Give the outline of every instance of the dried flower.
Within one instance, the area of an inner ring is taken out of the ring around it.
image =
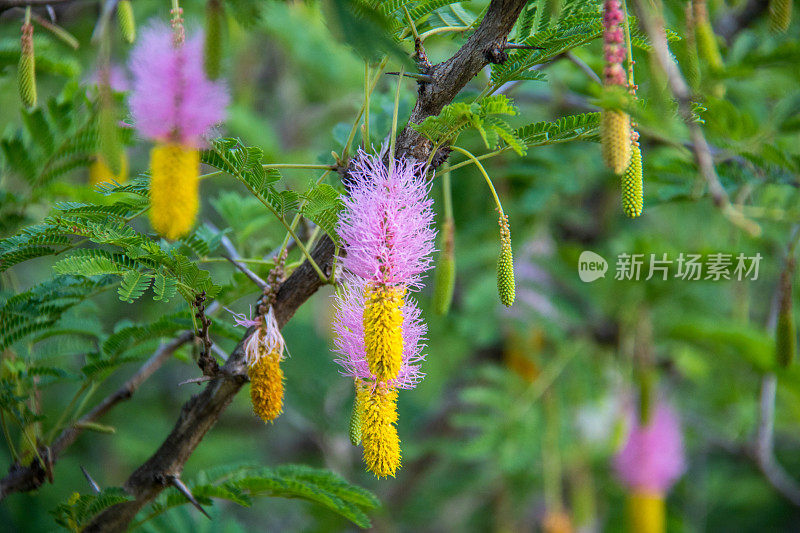
[[[245,340],[244,347],[245,358],[251,383],[250,395],[254,412],[265,422],[274,421],[282,412],[284,390],[283,379],[283,372],[280,366],[285,348],[285,342],[280,331],[271,306],[268,312],[259,319],[255,320],[250,320],[234,315],[238,325],[259,325],[251,335]]]
[[[387,385],[379,384],[373,387],[363,386],[357,390],[358,402],[363,408],[360,414],[362,441],[364,450],[363,457],[368,470],[372,472],[378,477],[394,476],[401,460],[399,439],[395,425],[397,418],[396,404],[397,400],[397,390]]]
[[[625,445],[614,459],[614,466],[620,480],[634,492],[664,495],[676,480],[681,476],[685,468],[684,452],[679,421],[674,411],[666,405],[662,404],[657,407],[648,424],[642,428],[637,417],[633,417],[632,426]]]

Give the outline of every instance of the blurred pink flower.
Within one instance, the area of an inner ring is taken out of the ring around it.
[[[335,360],[342,368],[341,374],[356,378],[375,381],[375,376],[371,374],[366,358],[363,319],[366,281],[350,274],[345,274],[340,292],[336,299],[336,308],[333,327],[336,334],[334,350],[341,356]],[[424,360],[423,348],[427,327],[421,319],[421,312],[412,298],[407,298],[402,308],[403,322],[403,347],[402,364],[398,377],[391,382],[392,386],[403,389],[413,389],[424,376],[419,369],[419,363]]]
[[[340,215],[338,231],[347,254],[342,263],[344,269],[366,280],[388,285],[402,285],[417,290],[420,286],[420,277],[431,265],[431,254],[434,250],[435,231],[432,227],[434,216],[429,191],[430,187],[424,175],[424,164],[400,158],[396,159],[394,167],[389,172],[379,156],[371,156],[360,150],[354,159],[354,168],[351,172],[350,195],[344,199],[344,207]]]
[[[134,79],[130,105],[136,129],[144,136],[159,142],[176,142],[184,145],[198,148],[203,145],[203,137],[212,126],[224,119],[229,96],[224,84],[210,81],[206,76],[203,65],[203,34],[197,34],[178,47],[173,46],[173,30],[164,23],[153,23],[144,29],[130,58],[130,66]]]
[[[661,404],[654,410],[649,424],[644,427],[640,426],[638,416],[632,416],[631,429],[626,443],[614,459],[614,467],[620,480],[631,489],[662,494],[666,493],[685,470],[685,457],[679,420],[676,413],[667,405]]]

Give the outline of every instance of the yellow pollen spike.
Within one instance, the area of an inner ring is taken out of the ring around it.
[[[390,476],[394,477],[401,461],[400,444],[395,424],[397,420],[397,390],[383,384],[378,384],[374,390],[369,386],[359,387],[357,391],[357,400],[362,410],[360,414],[363,451],[363,456],[367,469],[380,478]]]
[[[601,139],[603,158],[607,167],[617,174],[622,174],[629,165],[631,157],[631,128],[629,115],[621,111],[615,110],[603,110],[601,117]]]
[[[89,169],[89,184],[93,187],[101,183],[110,183],[114,181],[121,184],[127,182],[128,172],[128,162],[127,157],[124,152],[120,152],[120,170],[119,174],[115,175],[105,162],[101,155],[97,156]]]
[[[283,397],[284,393],[283,372],[280,366],[280,356],[276,351],[263,356],[254,364],[247,369],[251,382],[250,395],[254,413],[258,415],[264,422],[271,422],[282,413]]]
[[[150,196],[151,200],[150,217],[151,223],[156,232],[169,239],[176,239],[188,234],[195,222],[199,204],[198,190],[199,160],[199,153],[196,149],[176,144],[162,144],[154,147],[151,152],[151,173]]]
[[[636,491],[629,496],[630,530],[633,533],[664,533],[665,529],[665,508],[663,495],[656,493]]]
[[[365,294],[365,307],[363,315],[364,334],[366,357],[369,369],[378,381],[388,381],[397,378],[402,364],[403,344],[402,326],[403,320],[402,310],[405,290],[400,287],[394,287],[382,285],[372,285],[367,287]]]

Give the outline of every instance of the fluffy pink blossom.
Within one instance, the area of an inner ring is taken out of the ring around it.
[[[375,381],[375,376],[370,372],[366,357],[363,320],[365,297],[364,292],[366,281],[351,274],[345,274],[342,286],[336,297],[336,309],[333,325],[336,334],[334,350],[341,356],[335,360],[342,368],[341,373],[351,377]],[[419,363],[424,360],[423,350],[427,328],[421,319],[421,312],[412,298],[406,298],[402,311],[403,317],[403,338],[404,348],[401,368],[397,378],[391,382],[394,387],[411,390],[424,377],[419,368]]]
[[[203,34],[197,34],[178,47],[173,45],[173,30],[164,23],[154,23],[142,30],[138,43],[131,56],[130,66],[134,79],[130,105],[136,129],[144,136],[159,142],[178,142],[188,146],[199,147],[203,146],[203,137],[211,127],[224,119],[229,96],[223,83],[210,81],[204,72],[203,59]]]
[[[631,489],[665,494],[685,470],[685,460],[680,425],[677,415],[669,406],[662,404],[655,409],[648,425],[644,427],[639,425],[638,416],[633,416],[627,442],[614,459],[614,467],[620,480]]]
[[[435,231],[432,227],[434,216],[429,191],[429,185],[424,175],[424,164],[400,158],[396,159],[394,169],[388,170],[379,156],[371,156],[360,150],[354,160],[354,168],[351,172],[350,195],[344,199],[344,207],[340,215],[338,232],[347,253],[341,265],[348,271],[366,280],[389,285],[404,285],[413,289],[419,289],[421,274],[429,269],[434,245]]]

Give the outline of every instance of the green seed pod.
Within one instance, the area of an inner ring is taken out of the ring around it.
[[[454,227],[452,219],[446,219],[443,225],[442,232],[444,243],[443,249],[440,255],[436,270],[433,301],[435,312],[440,315],[444,315],[448,313],[452,300],[454,290],[455,274],[454,241]]]
[[[105,163],[111,171],[113,175],[120,175],[122,167],[122,144],[119,137],[117,116],[110,88],[108,84],[107,68],[103,79],[99,85],[99,102],[100,108],[98,114],[98,137],[99,151]]]
[[[511,306],[515,299],[515,281],[513,269],[513,253],[510,236],[510,232],[507,215],[502,214],[499,219],[500,230],[501,250],[498,258],[497,269],[497,280],[498,292],[501,303],[506,306]]]
[[[769,15],[770,27],[773,32],[780,33],[786,32],[791,22],[791,18],[793,5],[793,0],[770,0],[769,5]]]
[[[356,392],[349,422],[349,434],[350,442],[355,446],[360,445],[362,439],[361,428],[361,412],[362,408],[359,404],[359,397],[357,393],[360,386],[357,381],[355,385]]]
[[[601,112],[601,142],[603,157],[606,166],[616,174],[622,174],[629,165],[631,157],[631,135],[630,118],[628,114],[618,110],[606,109]]]
[[[18,69],[18,84],[20,96],[23,103],[26,107],[35,107],[37,103],[37,95],[35,71],[35,59],[33,37],[33,24],[27,23],[22,26],[21,45],[21,54]]]
[[[621,184],[623,210],[628,217],[635,218],[641,215],[643,210],[643,184],[642,161],[641,150],[637,143],[632,148],[631,162],[622,177]]]
[[[135,19],[131,1],[129,0],[120,0],[117,5],[117,13],[119,28],[122,36],[125,41],[132,44],[135,41],[136,31]]]
[[[785,368],[791,365],[795,357],[796,349],[796,332],[793,317],[792,286],[792,282],[795,266],[795,261],[793,257],[789,257],[779,280],[780,300],[775,333],[775,341],[776,361],[781,367]]]
[[[694,22],[695,38],[699,54],[707,63],[712,71],[719,71],[723,69],[723,63],[717,42],[717,38],[709,21],[708,12],[705,0],[695,0],[693,4],[694,16],[693,20]]]
[[[223,11],[220,0],[208,0],[206,7],[206,25],[204,49],[204,63],[205,71],[208,77],[213,80],[219,78],[221,70],[221,61],[222,51],[221,40]]]

